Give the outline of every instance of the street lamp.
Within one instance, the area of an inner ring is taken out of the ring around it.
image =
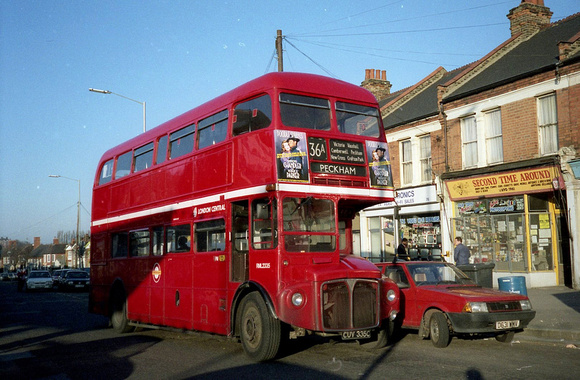
[[[80,214],[81,197],[79,196],[81,195],[80,188],[80,179],[69,178],[69,177],[58,175],[49,175],[50,178],[64,178],[70,180],[79,182],[78,183],[78,195],[77,210],[77,214],[76,235],[76,239],[77,249],[79,248],[80,244],[79,236]],[[77,260],[76,259],[75,257],[73,263]]]
[[[141,102],[137,100],[130,98],[120,94],[118,94],[108,90],[104,90],[92,88],[89,88],[89,91],[97,93],[106,94],[113,94],[131,101],[141,104],[143,108],[143,132],[147,131],[146,130],[146,102]]]

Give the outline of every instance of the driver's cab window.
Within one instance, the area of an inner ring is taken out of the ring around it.
[[[276,199],[263,198],[252,201],[252,243],[254,249],[271,249],[277,247],[277,239],[278,235],[276,227],[277,214]]]

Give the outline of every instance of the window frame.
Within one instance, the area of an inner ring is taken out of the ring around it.
[[[486,127],[486,142],[487,164],[496,164],[504,162],[503,145],[503,128],[500,108],[496,108],[485,112],[484,114]],[[499,121],[499,125],[495,123]]]
[[[226,140],[228,131],[229,113],[229,109],[225,109],[214,114],[199,121],[197,125],[196,145],[198,150],[200,150],[217,144]],[[209,128],[216,133],[215,137],[213,132],[209,137],[214,137],[211,144],[202,140],[206,138],[206,134]],[[217,136],[217,141],[215,138]]]
[[[421,183],[432,182],[432,158],[431,139],[431,135],[429,134],[427,135],[419,136],[420,165],[421,173]],[[426,154],[427,148],[428,146],[428,154]],[[423,142],[428,141],[428,144]]]
[[[462,153],[462,163],[464,169],[470,168],[474,168],[478,166],[478,140],[477,121],[475,115],[471,115],[460,118],[461,131]],[[468,127],[472,127],[474,131],[469,131],[475,136],[471,139],[468,139],[472,137],[465,131]],[[468,160],[468,154],[473,157]],[[468,121],[473,124],[468,125],[467,123]]]
[[[538,148],[541,156],[556,154],[559,149],[558,118],[557,99],[555,93],[550,93],[537,97],[537,112],[538,134]],[[547,108],[543,106],[544,102],[549,99],[552,103],[551,108],[553,109],[550,115],[547,115],[543,109]],[[551,138],[551,142],[547,142],[546,130],[549,128],[548,132]],[[550,116],[550,120],[546,120],[546,116]]]
[[[412,152],[413,148],[412,144],[411,139],[408,139],[400,141],[401,175],[401,185],[407,185],[412,184],[413,180],[413,154]]]

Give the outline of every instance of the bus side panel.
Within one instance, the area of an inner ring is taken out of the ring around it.
[[[193,254],[189,252],[187,253],[170,253],[164,258],[165,268],[163,275],[165,279],[164,304],[164,325],[180,328],[189,329],[193,329],[193,293],[192,289],[193,277]]]
[[[151,280],[149,274],[150,270],[149,257],[140,257],[138,258],[132,258],[132,270],[127,274],[128,306],[128,318],[131,320],[135,320],[146,323],[150,323],[150,284]]]
[[[215,251],[211,252],[196,253],[195,273],[193,285],[195,297],[194,316],[195,323],[193,329],[227,335],[227,330],[229,314],[229,309],[227,306],[226,291],[228,276],[228,260],[226,260],[226,252],[222,251]]]
[[[107,234],[95,232],[93,228],[91,235],[91,284],[89,296],[89,312],[97,314],[108,315],[108,300],[110,288],[110,283],[107,279],[106,268],[107,270],[107,263],[105,259],[105,250],[107,238]]]
[[[195,188],[196,192],[232,184],[232,170],[230,161],[232,156],[232,143],[227,143],[224,145],[221,144],[214,148],[208,148],[196,156],[194,162],[194,168],[193,177],[195,181]]]
[[[263,147],[271,147],[273,143],[273,139],[271,130],[265,130],[242,135],[243,138],[233,139],[235,152],[234,157],[240,157],[240,159],[234,159],[233,165],[234,169],[234,183],[238,186],[242,187],[273,183],[277,181],[275,154],[279,152],[279,147],[275,147],[275,153],[270,149],[266,149]],[[256,173],[261,173],[257,177]]]

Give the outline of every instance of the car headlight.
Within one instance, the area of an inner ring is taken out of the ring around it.
[[[301,293],[298,292],[293,294],[291,300],[293,305],[299,307],[297,306],[301,306],[303,302],[304,301],[303,296]]]
[[[474,313],[484,312],[488,312],[487,304],[484,302],[469,302],[463,307],[463,312]]]
[[[520,301],[521,309],[524,310],[530,310],[532,309],[531,302],[528,300],[522,300]]]
[[[387,293],[387,299],[389,302],[393,302],[396,298],[396,293],[393,289],[389,289]]]

